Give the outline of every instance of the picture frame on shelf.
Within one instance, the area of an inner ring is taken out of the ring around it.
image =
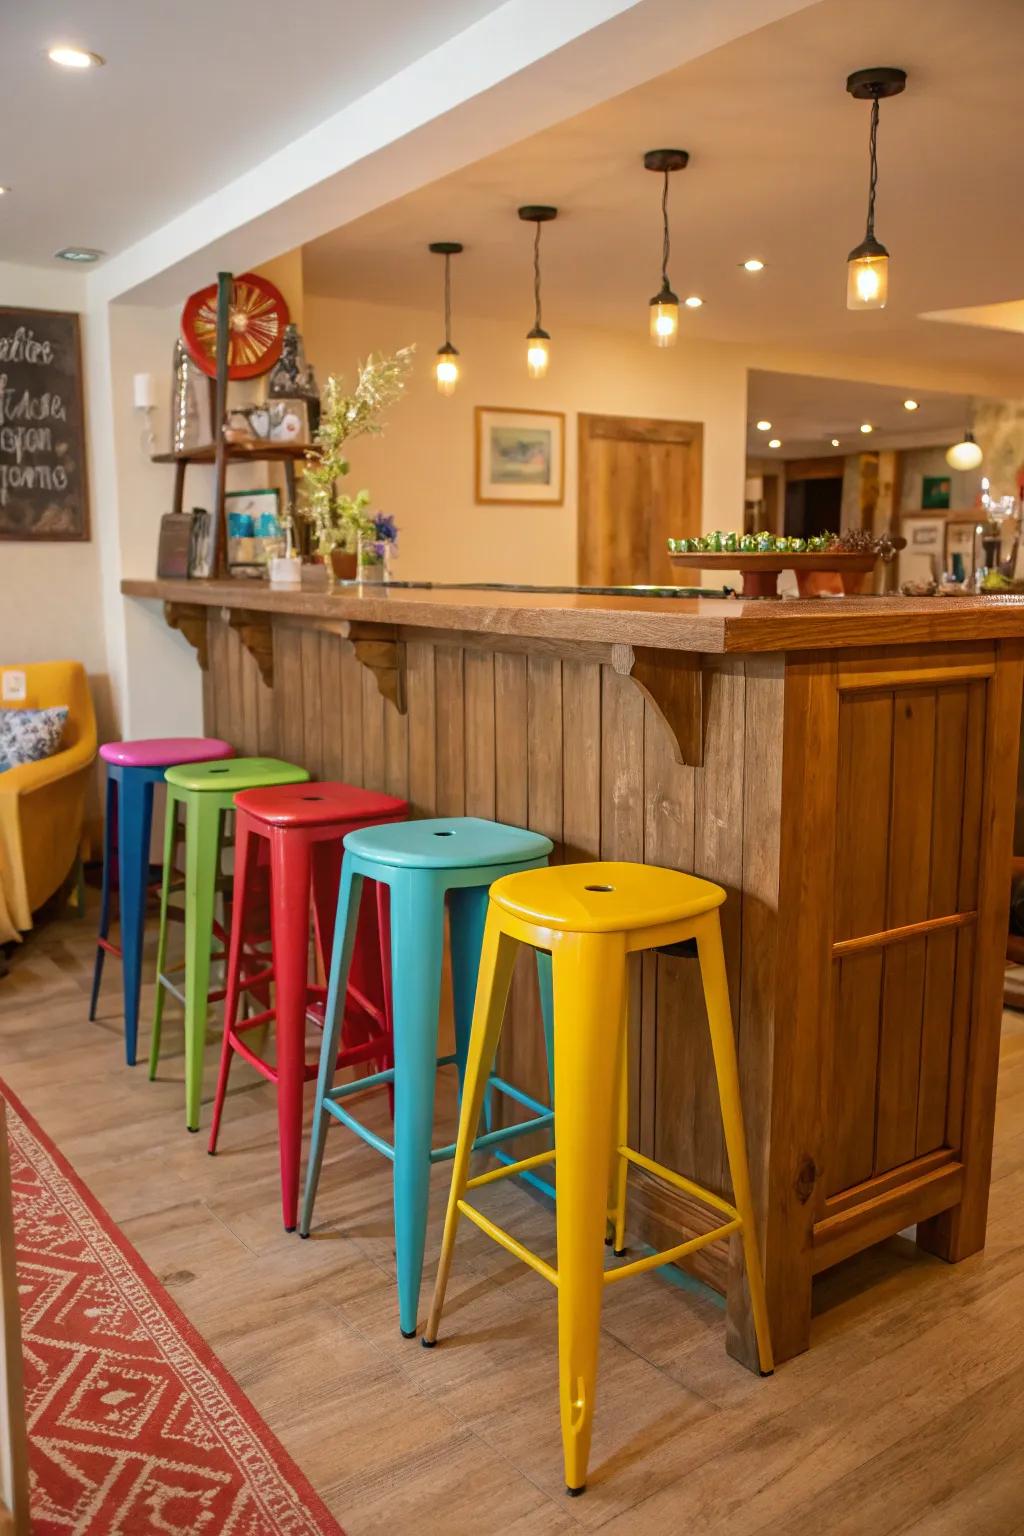
[[[475,410],[475,497],[477,504],[524,504],[560,506],[564,503],[565,445],[565,416],[563,412],[539,411],[516,408],[477,406]]]
[[[193,519],[190,512],[170,512],[162,515],[160,521],[156,569],[157,580],[187,579],[190,574],[190,555]]]
[[[258,579],[265,574],[271,557],[284,552],[284,538],[280,520],[280,502],[278,489],[273,488],[230,491],[225,494],[227,538],[226,550],[228,575]]]

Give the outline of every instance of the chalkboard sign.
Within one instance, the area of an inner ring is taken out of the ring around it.
[[[78,316],[73,313],[0,308],[0,539],[25,541],[88,540],[89,536],[88,488],[86,473],[81,353]]]

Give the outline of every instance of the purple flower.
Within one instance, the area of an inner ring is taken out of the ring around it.
[[[388,543],[397,544],[398,530],[394,517],[383,513],[376,513],[374,517],[374,532],[377,540]]]

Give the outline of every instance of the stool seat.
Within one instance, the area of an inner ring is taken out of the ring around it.
[[[671,869],[626,862],[598,862],[558,866],[510,874],[496,881],[491,888],[491,899],[511,915],[544,928],[577,933],[629,932],[693,917],[714,910],[725,901],[726,891],[712,882]]]
[[[478,868],[494,865],[504,865],[544,858],[552,852],[553,844],[546,836],[528,830],[470,817],[428,819],[362,829],[349,833],[345,839],[345,851],[361,858],[392,867],[431,869]]]
[[[267,825],[285,828],[309,827],[372,821],[403,816],[408,812],[407,803],[400,798],[339,782],[318,782],[242,790],[236,797],[236,807]]]
[[[234,748],[226,741],[216,738],[188,737],[171,737],[110,742],[99,747],[99,754],[107,763],[127,767],[164,768],[176,765],[230,758],[234,757]]]
[[[305,769],[278,759],[266,757],[234,758],[226,762],[199,762],[167,768],[166,782],[179,789],[194,792],[214,791],[218,793],[232,793],[259,786],[282,785],[308,781],[310,776]]]

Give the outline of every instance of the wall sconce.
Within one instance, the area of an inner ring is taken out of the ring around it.
[[[143,450],[147,455],[152,455],[156,447],[156,439],[153,427],[153,419],[156,408],[156,397],[154,375],[147,373],[136,373],[133,378],[134,410],[142,415],[144,424],[140,433],[140,443]]]

